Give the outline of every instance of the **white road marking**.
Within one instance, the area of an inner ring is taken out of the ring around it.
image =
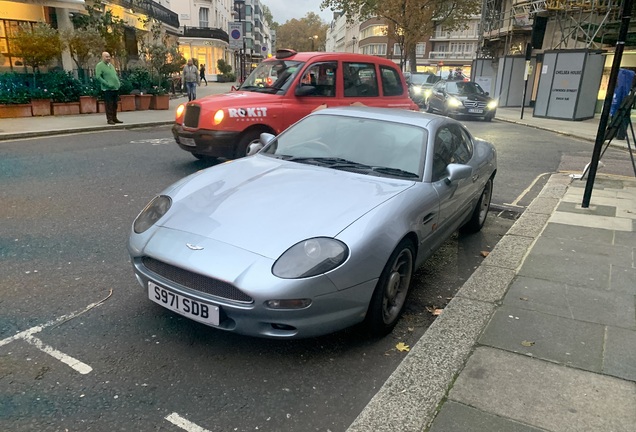
[[[179,427],[189,432],[209,432],[209,431],[197,425],[182,417],[178,413],[173,413],[165,417],[166,420]]]
[[[518,207],[524,207],[518,205],[518,201],[519,203],[524,197],[534,186],[539,180],[542,177],[546,175],[553,174],[551,173],[544,173],[539,175],[538,175],[528,187],[511,203],[504,203],[504,205],[508,205]]]
[[[174,138],[156,138],[154,139],[148,139],[134,140],[130,142],[131,144],[148,143],[152,144],[153,145],[163,145],[175,143]]]
[[[41,341],[32,335],[40,332],[46,328],[60,324],[76,317],[101,304],[111,296],[110,295],[104,299],[89,305],[82,310],[61,316],[44,324],[30,328],[18,333],[13,336],[0,340],[0,347],[8,344],[19,339],[21,339],[38,348],[44,352],[61,361],[82,374],[86,374],[92,371],[91,367],[74,358],[63,353],[45,344]]]
[[[59,360],[67,365],[81,374],[87,374],[91,372],[92,368],[84,363],[45,344],[40,340],[32,336],[27,337],[23,338],[26,342],[35,346],[42,351],[47,354]]]

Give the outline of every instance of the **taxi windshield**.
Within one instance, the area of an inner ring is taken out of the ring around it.
[[[275,61],[267,61],[260,63],[256,69],[249,75],[239,89],[240,90],[276,94],[284,94],[291,84],[303,65],[303,62],[287,60],[277,60]]]

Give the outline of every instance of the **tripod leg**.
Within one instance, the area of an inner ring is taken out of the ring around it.
[[[636,175],[636,163],[634,157],[634,156],[629,138],[630,137],[626,135],[626,140],[628,148],[628,150],[632,164],[634,172],[635,177]],[[633,125],[630,119],[629,123],[632,139],[636,147],[636,137],[633,126]]]

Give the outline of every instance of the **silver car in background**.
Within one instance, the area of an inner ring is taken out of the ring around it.
[[[254,155],[205,169],[179,181],[156,196],[135,219],[127,245],[137,279],[151,300],[172,311],[215,328],[255,336],[277,338],[313,337],[362,323],[376,336],[391,332],[403,309],[414,270],[457,230],[479,231],[487,218],[496,170],[496,153],[493,145],[473,137],[458,121],[439,116],[382,108],[349,107],[318,110],[296,123],[277,137],[263,133],[260,144],[251,144]]]

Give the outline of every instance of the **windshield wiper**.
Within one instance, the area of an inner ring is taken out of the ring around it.
[[[396,168],[382,167],[372,167],[372,170],[377,173],[390,175],[411,178],[419,178],[419,175],[411,172]]]
[[[370,165],[367,165],[351,161],[346,159],[333,157],[283,157],[287,160],[303,163],[309,163],[323,166],[327,166],[331,168],[362,168],[371,169]]]

